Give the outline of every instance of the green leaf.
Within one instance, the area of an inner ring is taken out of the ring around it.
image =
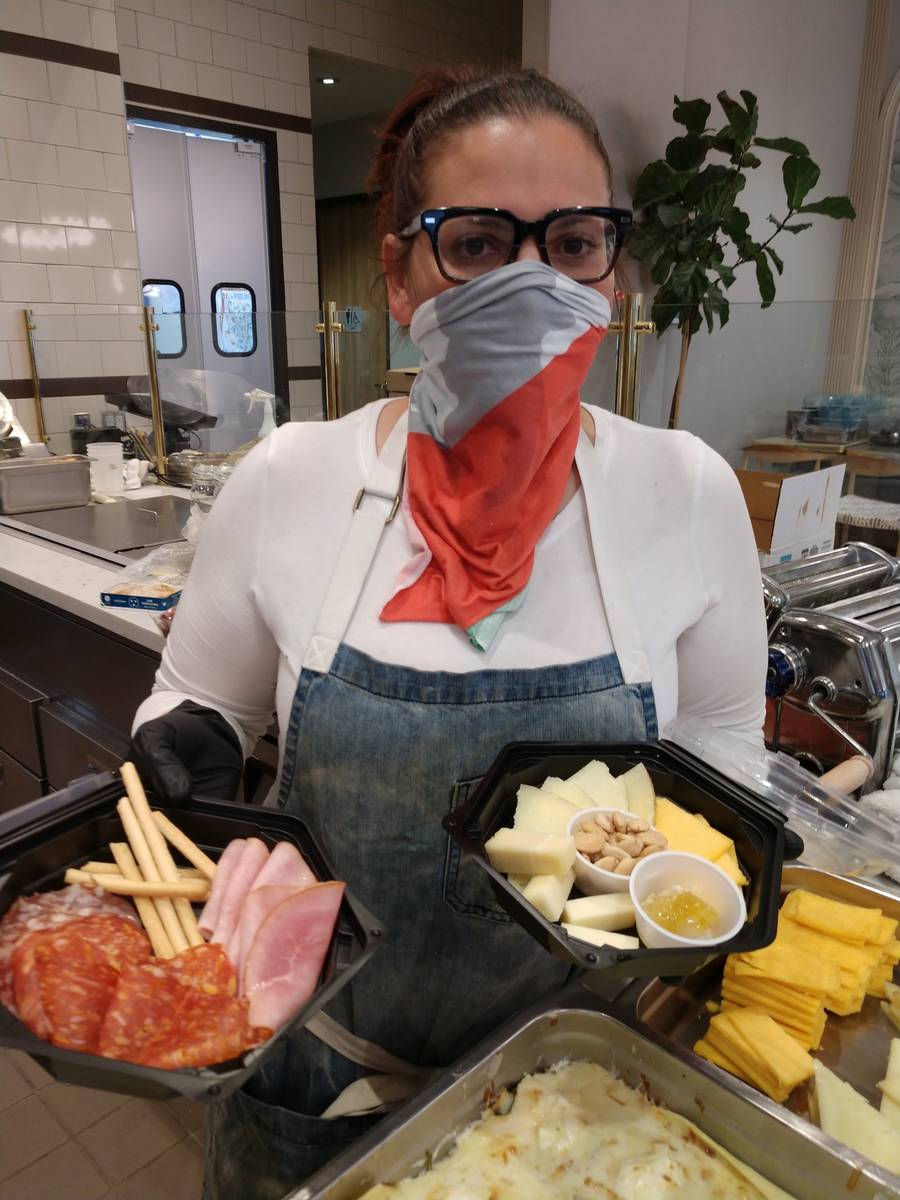
[[[651,313],[651,318],[653,322],[658,336],[662,334],[674,321],[678,315],[678,310],[675,305],[660,303],[658,299],[655,299],[652,306]]]
[[[782,170],[787,203],[792,210],[798,209],[802,204],[805,197],[817,182],[820,174],[820,169],[808,156],[802,157],[793,155],[786,158],[783,163]]]
[[[746,108],[748,115],[751,135],[756,133],[758,121],[758,108],[757,97],[752,93],[741,88],[740,94]]]
[[[793,234],[797,234],[807,229],[812,228],[812,223],[799,223],[801,224],[790,225],[786,224],[782,226],[782,230]]]
[[[713,185],[721,182],[729,177],[731,169],[722,164],[708,163],[698,174],[691,176],[684,189],[683,200],[686,206],[690,208],[695,207],[706,190]]]
[[[669,229],[684,222],[688,216],[688,209],[680,205],[660,203],[657,207],[656,214],[660,223],[664,228]]]
[[[775,296],[775,282],[765,254],[761,252],[756,255],[755,261],[756,265],[756,276],[761,298],[763,302],[761,306],[763,308],[770,306]]]
[[[651,281],[658,286],[662,286],[667,282],[673,263],[673,259],[671,255],[663,254],[658,257],[651,270]]]
[[[777,253],[770,246],[766,246],[765,251],[769,256],[779,275],[783,274],[784,265],[783,261]]]
[[[733,206],[737,195],[745,187],[746,181],[745,177],[735,170],[728,170],[726,177],[719,182],[707,188],[700,197],[697,206],[701,214],[715,216],[721,221]]]
[[[712,136],[711,145],[712,148],[733,157],[738,149],[738,144],[733,131],[729,125],[727,125]]]
[[[817,201],[801,207],[796,211],[803,213],[825,215],[836,219],[855,219],[855,210],[848,196],[829,196]]]
[[[690,134],[702,134],[711,111],[710,103],[702,99],[683,101],[676,95],[674,98],[675,104],[673,115],[674,120],[685,127]]]
[[[719,276],[726,287],[730,287],[733,283],[735,279],[735,272],[732,266],[723,263],[712,263],[712,268]]]
[[[680,194],[684,183],[680,178],[664,160],[657,160],[650,163],[641,173],[636,183],[633,201],[634,208],[642,208],[650,204]]]
[[[748,151],[742,154],[739,164],[741,168],[758,168],[761,164],[760,157]]]
[[[750,222],[750,218],[746,213],[735,206],[727,213],[722,222],[722,231],[736,243],[746,237]]]
[[[752,136],[751,115],[737,102],[730,97],[727,92],[722,91],[717,94],[717,98],[724,111],[732,132],[738,144],[746,145]]]
[[[775,139],[756,137],[752,140],[754,145],[782,152],[789,155],[803,157],[809,155],[809,151],[803,143],[787,137],[773,138]]]
[[[652,263],[660,252],[671,242],[671,234],[654,218],[633,226],[626,237],[625,244],[631,256],[641,262]]]
[[[704,161],[708,147],[708,139],[696,134],[690,133],[682,137],[676,137],[669,142],[666,148],[665,158],[667,163],[677,171],[688,171],[697,169]]]

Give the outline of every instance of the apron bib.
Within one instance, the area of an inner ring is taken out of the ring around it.
[[[369,1045],[342,1046],[354,1062],[305,1030],[286,1040],[243,1090],[208,1110],[205,1200],[241,1197],[278,1200],[378,1120],[378,1115],[322,1117],[343,1090],[374,1070],[398,1074],[398,1100],[457,1058],[518,1011],[565,984],[569,968],[543,951],[497,904],[484,872],[462,857],[441,826],[442,815],[463,800],[504,744],[513,741],[643,741],[657,737],[655,709],[646,661],[626,591],[604,587],[603,597],[617,653],[562,666],[463,673],[418,671],[377,661],[341,642],[401,480],[405,420],[400,420],[364,492],[382,498],[376,505],[357,499],[357,515],[334,574],[342,581],[340,595],[327,600],[296,689],[286,740],[279,804],[305,820],[335,871],[385,925],[385,945],[327,1009],[337,1026],[315,1023],[331,1043],[345,1029]],[[596,559],[610,569],[611,550],[591,528]],[[347,545],[351,545],[358,578],[350,599]],[[588,494],[588,512],[599,511]]]

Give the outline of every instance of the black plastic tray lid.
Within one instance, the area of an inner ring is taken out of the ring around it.
[[[349,982],[376,950],[383,933],[378,921],[345,889],[334,938],[317,991],[298,1013],[266,1042],[234,1060],[205,1069],[164,1070],[62,1049],[37,1038],[10,1010],[0,1004],[0,1046],[26,1052],[60,1081],[152,1098],[168,1098],[180,1095],[199,1101],[220,1100],[242,1086],[274,1050],[280,1038],[302,1027]],[[124,790],[116,775],[108,774],[76,781],[68,788],[0,815],[0,918],[21,895],[63,887],[65,870],[90,860],[108,857],[109,842],[126,840],[115,807]],[[179,807],[155,804],[212,858],[217,858],[230,839],[258,837],[271,847],[281,840],[295,844],[320,881],[334,880],[334,874],[303,822],[277,809],[230,803],[195,800]]]
[[[444,818],[444,827],[457,844],[487,873],[498,903],[551,954],[579,968],[627,977],[648,976],[682,977],[722,954],[747,951],[769,944],[776,936],[782,863],[785,855],[784,817],[751,792],[677,746],[666,742],[627,744],[577,743],[516,743],[505,746],[469,798]],[[594,758],[606,763],[615,776],[642,762],[650,774],[657,795],[666,796],[690,812],[704,816],[716,829],[733,839],[740,863],[750,882],[745,891],[748,919],[738,935],[711,950],[705,948],[623,950],[597,947],[570,937],[560,925],[548,921],[489,863],[483,845],[499,828],[512,825],[518,787],[523,784],[539,786],[550,776],[568,778]]]

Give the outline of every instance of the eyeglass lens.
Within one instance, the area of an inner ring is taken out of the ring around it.
[[[445,218],[438,231],[438,250],[442,266],[448,274],[459,279],[472,279],[508,263],[515,238],[515,226],[508,218],[492,215],[463,215]],[[604,275],[613,259],[616,245],[616,225],[608,218],[587,214],[571,214],[558,217],[547,226],[545,241],[549,266],[572,278],[591,280]]]

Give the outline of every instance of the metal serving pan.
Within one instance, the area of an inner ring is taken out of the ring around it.
[[[650,982],[636,981],[621,995],[621,1005],[638,1020],[639,1027],[651,1032],[672,1049],[698,1064],[705,1062],[690,1049],[705,1032],[709,1019],[706,1002],[719,1000],[723,967],[722,959],[675,984],[659,979]],[[868,996],[860,1013],[843,1016],[829,1015],[821,1048],[813,1054],[877,1107],[882,1096],[876,1084],[884,1077],[891,1039],[898,1033],[880,1009],[880,1000]],[[798,864],[784,867],[782,882],[783,893],[801,888],[826,897],[864,907],[879,908],[887,916],[900,919],[900,896],[885,889]],[[754,1103],[786,1113],[788,1108],[805,1119],[809,1112],[809,1084],[794,1090],[786,1107],[775,1105],[718,1068],[710,1067],[717,1077],[751,1097]],[[899,1178],[864,1160],[873,1177],[890,1181],[887,1195],[900,1196]],[[814,1125],[805,1125],[810,1135],[838,1148],[843,1157],[854,1153],[820,1132]]]
[[[203,1102],[222,1099],[243,1085],[259,1068],[286,1032],[304,1026],[371,957],[383,932],[377,922],[353,896],[345,891],[332,944],[316,991],[304,1007],[268,1041],[231,1061],[206,1068],[169,1070],[63,1049],[36,1037],[10,1010],[0,1004],[0,1046],[25,1051],[60,1081],[155,1098],[168,1098],[181,1095]],[[0,815],[0,917],[20,895],[61,887],[66,869],[107,854],[109,842],[125,840],[115,806],[124,789],[116,776],[108,773],[75,781],[68,788]],[[233,838],[258,837],[270,847],[279,841],[289,841],[298,848],[320,881],[335,877],[304,823],[280,810],[242,804],[196,800],[177,807],[154,804],[214,859]]]
[[[869,1200],[896,1195],[897,1180],[735,1079],[723,1084],[723,1075],[689,1053],[592,999],[578,986],[523,1014],[461,1059],[453,1068],[288,1196],[284,1200],[356,1200],[377,1182],[395,1182],[422,1168],[426,1162],[446,1154],[458,1134],[480,1114],[486,1099],[502,1086],[514,1085],[524,1074],[547,1068],[565,1058],[591,1060],[613,1071],[633,1086],[647,1088],[653,1099],[689,1119],[731,1153],[800,1200],[840,1199]]]

